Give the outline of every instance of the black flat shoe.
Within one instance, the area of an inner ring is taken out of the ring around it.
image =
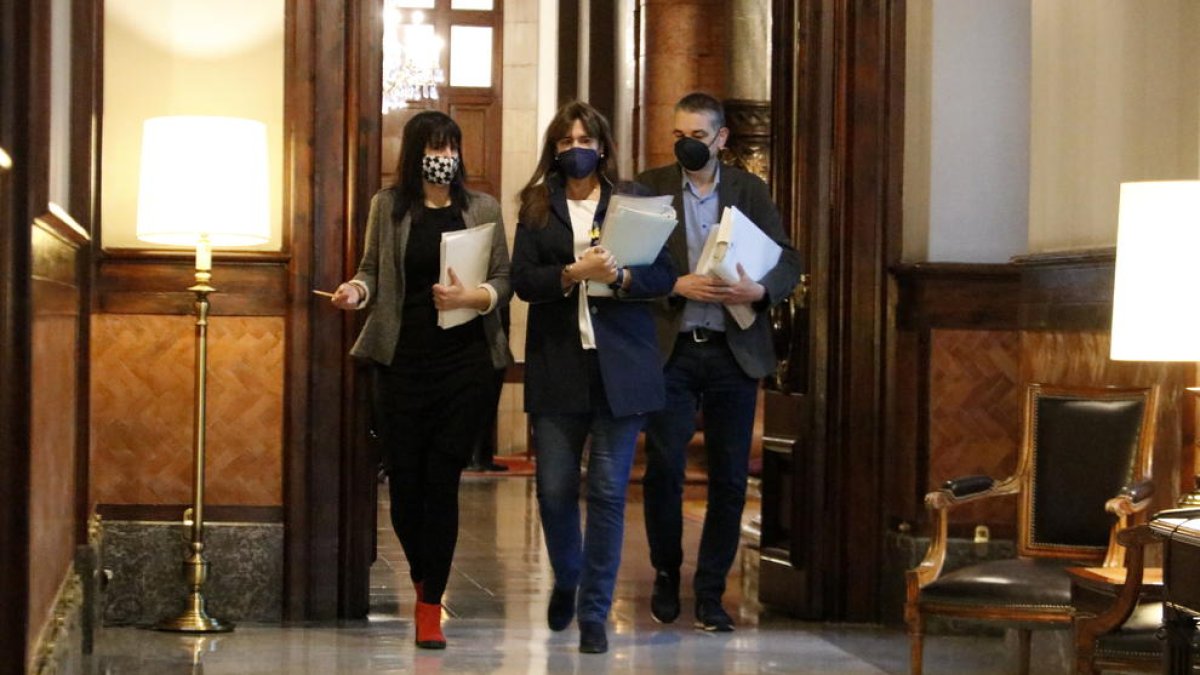
[[[549,601],[547,613],[547,620],[549,628],[553,631],[561,631],[569,626],[574,617],[575,611],[575,589],[560,589],[554,588]]]
[[[674,622],[680,613],[679,586],[679,572],[672,573],[667,571],[659,570],[656,574],[654,582],[650,606],[653,619],[658,623],[667,624]]]
[[[719,600],[698,600],[696,607],[696,618],[695,627],[708,632],[731,632],[735,629],[733,620],[723,608]]]
[[[605,653],[608,648],[605,625],[603,623],[590,621],[580,621],[580,642],[579,649],[580,653],[595,654]]]

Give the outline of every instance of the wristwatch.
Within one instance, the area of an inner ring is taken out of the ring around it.
[[[618,268],[616,272],[616,277],[614,281],[608,284],[609,288],[616,290],[620,290],[623,284],[625,273],[625,268]]]

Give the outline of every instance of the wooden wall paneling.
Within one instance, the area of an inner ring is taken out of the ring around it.
[[[1022,276],[1020,318],[1022,327],[1031,330],[1110,330],[1111,310],[1115,268],[1115,248],[1026,256],[1013,259]]]
[[[25,673],[29,575],[29,428],[30,338],[27,328],[30,321],[29,291],[30,233],[26,196],[29,174],[24,158],[30,142],[22,111],[28,99],[28,30],[30,3],[15,0],[0,0],[0,494],[5,495],[0,506],[0,577],[6,581],[0,585],[0,655],[0,674]]]
[[[837,553],[839,599],[832,613],[837,619],[877,620],[876,598],[882,559],[882,530],[880,491],[884,468],[885,352],[894,339],[888,299],[887,269],[899,261],[901,222],[897,189],[902,180],[895,157],[902,152],[902,107],[893,106],[898,95],[902,97],[904,63],[904,4],[902,0],[846,3],[845,29],[841,43],[842,90],[838,118],[841,124],[835,143],[842,145],[843,171],[839,197],[841,222],[835,226],[841,260],[830,290],[840,295],[833,314],[842,325],[832,332],[838,341],[832,364],[840,384],[829,392],[837,394],[838,412],[831,418],[841,432],[833,456],[843,511],[838,522],[845,532],[859,533],[846,538]]]
[[[52,614],[58,591],[72,568],[79,528],[76,523],[78,498],[87,488],[76,483],[80,460],[77,455],[79,426],[76,416],[79,398],[77,372],[83,351],[78,344],[81,302],[78,278],[80,255],[89,242],[85,232],[49,213],[34,218],[31,242],[31,355],[30,404],[29,537],[30,573],[29,584],[29,645],[35,647],[41,630]]]
[[[377,525],[378,455],[370,436],[371,405],[369,369],[343,356],[343,437],[343,500],[340,507],[340,534],[339,617],[365,618],[370,604],[370,567],[375,558]],[[364,237],[370,201],[381,181],[381,87],[382,67],[379,43],[382,32],[382,21],[376,0],[361,0],[353,4],[349,35],[355,36],[347,48],[348,59],[349,95],[346,105],[348,128],[346,138],[354,140],[345,187],[347,198],[347,230],[341,254],[344,278],[350,276],[357,267]],[[343,333],[350,341],[358,334],[365,319],[361,313],[342,313]],[[464,137],[464,152],[469,145]],[[332,311],[326,307],[318,311]]]
[[[285,28],[285,126],[284,157],[285,235],[290,240],[289,293],[286,335],[284,422],[284,519],[285,525],[284,618],[293,621],[307,618],[311,596],[309,570],[312,563],[309,535],[314,526],[310,518],[308,415],[310,366],[308,358],[312,343],[308,328],[310,305],[311,225],[314,217],[314,190],[312,181],[316,86],[316,0],[290,0],[286,5]]]
[[[71,87],[74,103],[71,109],[70,142],[72,161],[70,165],[70,197],[68,210],[90,238],[77,260],[76,278],[79,284],[79,301],[78,342],[81,355],[87,353],[91,338],[91,323],[89,319],[94,276],[92,263],[95,238],[91,236],[96,220],[99,204],[100,133],[103,104],[102,82],[103,78],[103,3],[84,0],[75,0],[72,13]],[[78,361],[76,388],[78,394],[76,416],[76,542],[82,546],[89,540],[87,531],[91,508],[89,496],[90,474],[90,359],[81,357]]]
[[[109,251],[98,264],[95,311],[106,314],[163,314],[194,316],[195,293],[186,290],[194,283],[193,252],[164,252],[152,254],[134,251]],[[218,289],[211,299],[210,316],[283,316],[287,313],[288,271],[286,254],[260,254],[255,257],[227,255],[223,252],[214,256],[213,285]]]
[[[311,288],[331,289],[347,277],[345,253],[350,238],[348,215],[357,205],[348,184],[355,177],[353,153],[358,146],[354,121],[348,106],[357,102],[348,73],[357,36],[351,4],[291,0],[287,6],[285,116],[288,133],[285,143],[286,186],[290,201],[287,217],[291,244],[285,394],[285,617],[292,619],[331,619],[345,614],[343,590],[339,585],[347,553],[345,513],[347,476],[345,441],[347,437],[347,358],[353,318],[335,311],[327,302],[311,294]]]

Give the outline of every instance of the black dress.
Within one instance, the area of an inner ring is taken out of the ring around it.
[[[440,243],[442,233],[465,229],[462,213],[453,207],[424,210],[412,222],[404,258],[396,265],[403,273],[405,289],[400,332],[392,364],[381,373],[379,410],[382,416],[380,427],[393,427],[390,434],[385,432],[384,465],[394,465],[397,454],[436,452],[451,455],[465,464],[483,430],[482,423],[491,404],[488,385],[493,375],[493,368],[481,319],[477,319],[445,330],[437,326],[437,311],[433,303],[432,286],[439,281]]]

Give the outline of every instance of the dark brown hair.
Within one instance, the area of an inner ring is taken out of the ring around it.
[[[545,181],[550,179],[561,180],[556,160],[558,140],[568,135],[575,121],[580,121],[587,134],[598,142],[600,158],[596,171],[597,176],[612,185],[615,177],[610,174],[614,143],[610,124],[604,116],[588,103],[576,100],[566,104],[559,109],[546,129],[538,163],[534,173],[518,196],[520,207],[518,219],[520,225],[536,228],[544,227],[548,223],[549,207],[549,191]]]

